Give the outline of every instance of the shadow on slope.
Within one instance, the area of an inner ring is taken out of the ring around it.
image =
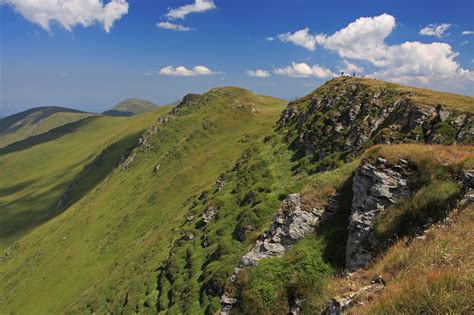
[[[107,147],[89,163],[85,165],[82,171],[78,173],[65,189],[60,198],[53,203],[41,216],[37,216],[37,209],[32,209],[16,213],[10,217],[7,213],[3,213],[3,217],[0,221],[0,239],[9,238],[17,234],[20,234],[27,230],[47,221],[65,210],[71,205],[79,200],[97,186],[120,162],[124,155],[132,149],[143,132],[139,132],[123,138]],[[12,191],[18,188],[18,186],[26,186],[31,184],[31,182],[26,182],[15,186],[4,189],[0,193]],[[41,196],[35,195],[23,199],[19,202],[30,203]],[[56,186],[50,190],[56,190]],[[46,195],[49,191],[41,194]]]
[[[30,137],[26,139],[12,144],[0,149],[0,155],[21,151],[40,144],[60,138],[62,136],[73,132],[79,128],[91,122],[91,120],[98,119],[100,116],[95,116],[93,117],[88,117],[78,121],[74,122],[52,129],[45,133]]]
[[[55,113],[61,112],[68,113],[85,113],[85,112],[73,109],[61,107],[49,106],[51,107],[42,107],[34,108],[0,119],[0,133],[6,130],[9,130],[9,132],[13,132],[22,127],[22,125],[18,123],[32,115],[36,115],[33,122],[37,122],[42,119],[47,117]]]

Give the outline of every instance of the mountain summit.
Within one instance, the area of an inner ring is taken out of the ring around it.
[[[157,109],[157,105],[149,101],[139,99],[135,98],[129,98],[120,102],[114,106],[109,110],[103,112],[104,115],[113,116],[131,116],[148,112],[152,111]]]

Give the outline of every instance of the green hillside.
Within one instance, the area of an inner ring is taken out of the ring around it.
[[[460,237],[472,228],[472,206],[468,189],[474,189],[474,156],[472,122],[472,98],[403,87],[377,81],[353,78],[337,78],[291,103],[235,87],[215,88],[203,94],[187,94],[178,105],[131,117],[91,117],[26,140],[0,150],[0,166],[8,172],[0,174],[1,246],[5,253],[0,259],[0,313],[31,314],[137,313],[142,314],[216,314],[231,304],[232,314],[311,314],[325,312],[328,302],[353,296],[350,305],[356,313],[430,313],[446,301],[441,313],[470,313],[474,307],[469,297],[473,291],[470,254],[474,241]],[[349,252],[358,246],[373,259],[347,276]],[[370,238],[348,242],[358,234],[352,220],[366,217]],[[253,265],[242,262],[255,249],[269,255]],[[359,291],[375,283],[378,292]],[[406,279],[412,279],[413,292],[407,289]],[[402,301],[416,297],[416,305]],[[442,229],[449,229],[450,235],[442,235]],[[429,99],[436,94],[439,102]],[[421,241],[428,250],[421,251]],[[363,216],[354,211],[367,211]]]
[[[109,296],[117,302],[110,307],[118,308],[123,302],[124,294],[143,294],[143,285],[156,287],[158,263],[167,257],[171,242],[180,235],[178,229],[187,211],[184,204],[188,198],[212,187],[219,174],[232,166],[244,150],[271,130],[283,107],[284,102],[273,98],[259,96],[244,90],[232,88],[214,89],[199,98],[199,110],[180,117],[172,117],[164,126],[158,125],[159,131],[148,140],[152,148],[143,152],[138,149],[134,160],[128,169],[118,168],[85,196],[60,215],[35,229],[18,241],[8,257],[1,265],[2,285],[2,311],[15,310],[20,313],[57,313],[71,308],[86,309],[88,302],[82,303],[88,297],[97,301],[103,310],[108,306],[101,302]],[[138,126],[129,119],[146,119],[146,114],[131,118],[119,118],[130,121],[129,127]],[[118,131],[124,127],[115,123],[117,118],[95,118],[116,124]],[[22,281],[24,275],[33,271],[33,276],[27,284]],[[37,261],[38,250],[47,255]],[[88,143],[92,140],[83,134],[79,137]],[[67,165],[57,172],[67,173]],[[127,276],[132,271],[137,277],[133,279]],[[161,166],[158,172],[152,172],[157,164]],[[54,268],[54,275],[43,277]],[[40,288],[49,288],[47,294]],[[52,161],[40,162],[36,160],[35,165]],[[66,151],[61,160],[68,155]],[[9,154],[1,157],[7,159]]]
[[[0,148],[4,147],[15,142],[23,140],[29,137],[44,133],[57,127],[83,119],[92,115],[91,113],[87,113],[67,108],[50,106],[52,107],[41,107],[35,108],[13,115],[0,119]]]
[[[144,113],[156,110],[157,105],[149,101],[134,98],[130,98],[120,102],[113,107],[109,110],[106,111],[102,114],[112,116],[130,116]]]
[[[90,180],[89,189],[93,187],[105,174],[98,173],[108,171],[115,166],[116,161],[124,149],[134,144],[146,127],[152,124],[158,115],[163,113],[168,109],[164,108],[156,112],[134,118],[108,117],[93,116],[51,130],[47,132],[13,144],[0,150],[0,163],[2,167],[2,174],[0,178],[0,202],[1,208],[0,227],[0,247],[3,248],[31,228],[52,217],[62,210],[63,206],[58,205],[60,199],[69,185],[87,165],[93,165],[96,158],[101,152],[105,152],[104,161],[93,174],[82,181]]]

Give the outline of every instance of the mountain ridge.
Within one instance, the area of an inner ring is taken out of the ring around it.
[[[307,95],[290,103],[234,87],[214,88],[205,93],[187,95],[175,106],[133,117],[98,117],[94,120],[103,133],[92,131],[88,136],[102,137],[112,125],[117,131],[134,126],[134,136],[107,158],[107,140],[91,152],[87,162],[74,168],[78,184],[71,175],[55,196],[65,199],[63,211],[11,243],[0,260],[0,311],[7,312],[47,314],[52,312],[93,313],[119,312],[213,314],[222,311],[259,314],[309,314],[339,307],[358,307],[349,297],[357,292],[367,293],[367,307],[377,308],[386,298],[384,292],[395,292],[392,296],[403,300],[404,294],[395,291],[404,275],[413,273],[402,263],[395,269],[390,266],[390,256],[403,245],[412,254],[411,243],[426,231],[425,225],[439,225],[447,217],[459,211],[466,230],[470,225],[472,180],[465,180],[473,167],[471,99],[455,97],[438,109],[439,101],[425,101],[421,107],[406,100],[407,90],[386,83],[350,78],[337,78]],[[418,280],[417,292],[426,292],[446,301],[445,312],[469,311],[469,281],[465,278],[472,266],[464,256],[461,266],[439,271],[439,278],[432,278],[421,268],[417,279],[429,279],[428,285]],[[13,170],[21,167],[30,150],[43,150],[57,154],[51,146],[61,139],[61,148],[78,146],[75,132],[25,150],[0,155],[0,162]],[[417,306],[394,304],[391,314],[442,306],[417,293]],[[449,258],[440,259],[433,244],[420,262],[442,268]],[[363,222],[371,238],[356,238],[360,233],[354,227],[360,212],[363,217],[373,214],[374,221]],[[13,182],[13,172],[0,188],[20,193],[25,177]],[[355,286],[347,290],[343,273],[356,264]],[[360,205],[355,201],[360,194],[368,194],[364,200],[383,202],[384,212],[373,208],[373,201]],[[20,204],[20,200],[5,200],[0,197],[0,204]],[[378,121],[380,128],[369,128],[369,120]],[[94,181],[90,178],[98,169],[104,173]],[[447,278],[457,285],[452,288],[441,280]],[[462,245],[465,251],[474,245],[467,240]],[[52,168],[45,162],[37,161],[37,167]],[[451,105],[461,100],[460,110],[453,110]],[[394,237],[407,242],[392,246]],[[367,289],[376,274],[383,276]],[[346,262],[349,256],[359,259],[359,263]],[[424,124],[431,132],[425,137],[422,131]],[[54,175],[68,174],[68,166]],[[93,181],[84,194],[81,186]],[[103,157],[111,163],[101,168]],[[412,111],[422,114],[410,120]],[[460,257],[452,245],[452,257]],[[451,274],[461,267],[456,280]],[[415,128],[404,128],[412,120]],[[462,125],[455,122],[464,114]],[[319,143],[319,137],[330,137]]]
[[[55,106],[48,106],[44,107],[35,107],[16,114],[11,115],[0,119],[0,148],[10,144],[27,138],[34,135],[40,134],[57,127],[83,119],[95,114],[73,109]]]

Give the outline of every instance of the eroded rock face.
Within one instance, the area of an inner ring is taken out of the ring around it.
[[[242,257],[241,263],[241,267],[245,267],[254,266],[260,260],[269,257],[281,255],[289,249],[297,240],[301,239],[309,233],[313,231],[320,221],[324,209],[311,209],[311,212],[305,211],[301,209],[301,201],[300,194],[290,194],[283,202],[283,204],[274,218],[269,231],[262,236],[248,253]]]
[[[410,196],[411,192],[408,186],[408,175],[410,171],[410,166],[408,162],[401,159],[397,165],[388,167],[384,159],[379,158],[376,163],[363,162],[356,172],[353,181],[353,196],[349,226],[349,233],[346,248],[346,268],[350,271],[354,271],[369,262],[373,257],[373,251],[378,243],[373,231],[376,218],[390,206],[398,203],[404,198]]]
[[[235,281],[238,274],[244,268],[255,266],[260,260],[271,257],[280,256],[290,249],[296,242],[314,231],[315,229],[325,217],[334,213],[338,207],[337,195],[331,197],[326,206],[319,208],[313,208],[308,211],[302,209],[300,193],[291,194],[284,200],[282,205],[278,210],[273,220],[269,230],[260,237],[249,252],[243,256],[238,266],[235,268],[234,273],[231,277],[231,282]],[[221,298],[221,315],[230,314],[234,304],[238,302],[235,298],[230,297],[224,294]]]
[[[339,79],[337,84],[330,81],[315,92],[305,97],[291,102],[283,112],[277,126],[286,134],[286,138],[293,148],[307,155],[312,155],[320,160],[335,152],[347,152],[354,156],[363,151],[367,145],[376,144],[392,144],[410,142],[437,143],[447,144],[458,143],[470,144],[474,141],[474,128],[471,114],[453,111],[441,106],[430,106],[417,104],[412,100],[413,93],[395,89],[383,88],[372,88],[362,83],[350,79],[344,80]]]

